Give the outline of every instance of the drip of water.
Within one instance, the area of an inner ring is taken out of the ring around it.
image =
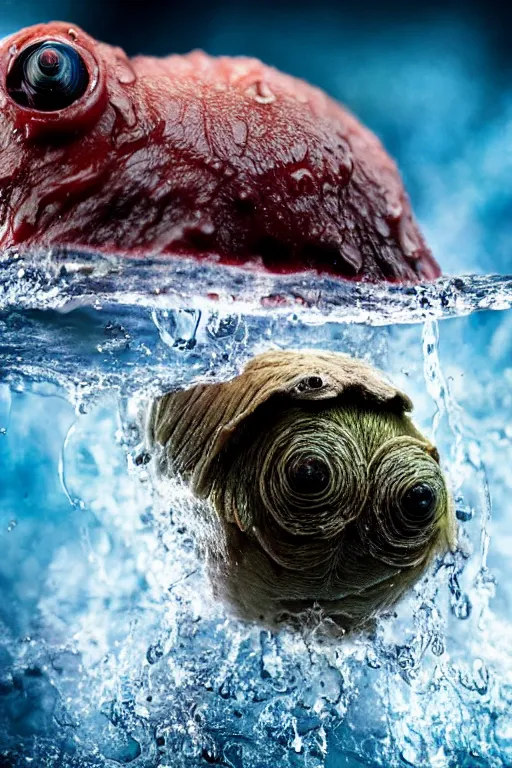
[[[0,436],[6,434],[10,419],[11,401],[11,394],[8,385],[4,384],[0,384]]]

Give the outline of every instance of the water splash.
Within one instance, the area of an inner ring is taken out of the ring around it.
[[[0,327],[2,335],[3,376],[15,381],[18,374],[49,378],[65,388],[76,404],[97,392],[109,387],[135,390],[143,386],[156,390],[234,375],[248,358],[262,349],[271,340],[274,347],[318,346],[329,341],[335,324],[340,329],[337,333],[353,336],[352,352],[365,348],[361,337],[372,335],[371,329],[465,316],[479,311],[508,309],[512,304],[512,278],[496,276],[445,278],[433,283],[414,286],[368,286],[314,275],[278,276],[241,269],[223,269],[190,261],[135,260],[50,254],[22,258],[16,254],[4,255],[0,271]]]
[[[311,272],[291,275],[275,275],[248,268],[224,267],[220,270],[216,265],[185,258],[171,260],[147,258],[143,260],[109,256],[49,252],[28,255],[11,252],[0,257],[0,312],[12,309],[52,310],[66,313],[85,306],[100,310],[105,304],[167,310],[184,309],[189,312],[198,309],[239,311],[252,316],[286,316],[291,313],[304,322],[347,322],[380,325],[423,321],[428,318],[444,319],[463,316],[476,311],[509,309],[512,304],[512,276],[488,275],[472,275],[442,278],[434,282],[405,287],[390,284],[375,286],[363,283],[353,283]]]
[[[0,744],[13,765],[29,756],[40,766],[129,764],[135,766],[280,766],[332,768],[351,760],[374,766],[506,765],[510,754],[507,691],[512,689],[512,666],[506,645],[512,633],[506,614],[495,605],[495,589],[510,582],[490,544],[493,527],[507,529],[503,508],[511,484],[493,445],[512,453],[512,436],[499,431],[489,399],[503,421],[512,408],[507,388],[495,389],[497,372],[508,377],[499,354],[476,367],[473,350],[459,341],[484,329],[491,342],[510,313],[487,312],[508,307],[512,296],[509,278],[465,277],[410,288],[358,286],[324,279],[261,276],[241,270],[231,272],[192,264],[133,263],[91,259],[63,272],[51,262],[33,269],[10,256],[3,261],[3,378],[9,385],[11,425],[5,437],[13,489],[23,487],[16,473],[24,472],[19,445],[38,444],[31,471],[57,477],[58,484],[41,498],[34,519],[14,494],[0,508],[5,555],[0,578],[5,580],[34,536],[39,536],[34,563],[23,561],[19,584],[34,596],[32,609],[20,623],[19,598],[11,597],[11,613],[0,612]],[[251,355],[264,349],[296,346],[326,348],[360,355],[383,369],[414,398],[420,427],[436,439],[454,491],[459,527],[459,549],[439,561],[392,614],[379,620],[370,637],[354,637],[335,647],[315,635],[272,634],[233,620],[214,599],[189,526],[196,502],[179,482],[153,487],[142,451],[139,415],[148,396],[167,387],[232,376]],[[53,397],[52,413],[63,413],[50,428],[45,418],[47,397]],[[41,468],[37,462],[59,442],[52,464]]]

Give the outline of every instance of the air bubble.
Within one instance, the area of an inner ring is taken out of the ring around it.
[[[462,505],[457,504],[456,509],[456,516],[459,521],[464,522],[468,522],[473,518],[474,514],[474,509],[467,505]]]
[[[146,653],[146,658],[149,664],[152,665],[156,663],[163,657],[164,653],[163,647],[160,641],[149,646]]]
[[[201,316],[201,310],[158,310],[154,309],[152,313],[152,319],[158,330],[162,341],[168,346],[184,351],[193,349],[197,343],[196,336]]]
[[[444,642],[440,636],[437,635],[432,639],[431,648],[432,653],[436,656],[440,656],[443,655],[445,651],[445,647]]]
[[[470,617],[472,610],[472,605],[470,599],[468,595],[463,592],[458,599],[451,601],[451,610],[453,614],[457,619],[462,620],[466,620]]]
[[[206,325],[206,330],[209,336],[213,339],[225,339],[234,336],[240,326],[241,320],[240,315],[235,313],[231,314],[222,314],[218,312],[212,312],[210,315]]]

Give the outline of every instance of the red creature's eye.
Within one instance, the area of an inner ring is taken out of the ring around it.
[[[7,78],[7,89],[12,99],[21,106],[44,112],[50,112],[65,109],[82,97],[87,89],[89,82],[89,75],[84,61],[78,52],[71,46],[60,42],[47,41],[35,44],[22,51],[11,68]]]

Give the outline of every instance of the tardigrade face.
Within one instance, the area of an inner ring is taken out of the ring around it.
[[[377,612],[393,605],[425,569],[435,554],[453,546],[453,517],[451,503],[436,450],[417,430],[406,413],[412,406],[407,397],[385,381],[379,373],[362,362],[340,354],[326,353],[270,352],[254,358],[239,377],[227,383],[198,386],[186,391],[167,395],[153,404],[149,424],[150,440],[164,446],[163,471],[181,473],[198,497],[208,499],[227,543],[224,547],[210,546],[210,570],[216,590],[241,616],[271,624],[301,622],[311,608],[343,630],[364,627]]]

